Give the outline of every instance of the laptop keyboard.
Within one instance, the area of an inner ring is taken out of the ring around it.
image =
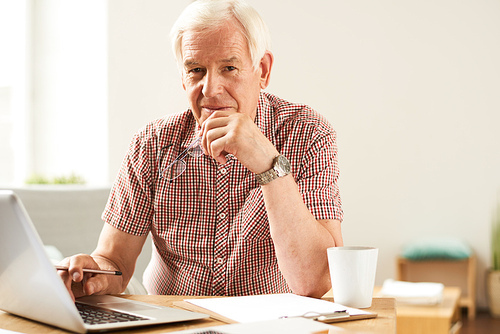
[[[102,308],[94,306],[76,302],[76,306],[84,322],[84,323],[92,325],[97,324],[102,324],[124,322],[136,321],[143,320],[148,320],[146,318],[125,313]]]

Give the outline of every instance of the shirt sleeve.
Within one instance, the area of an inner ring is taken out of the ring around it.
[[[103,220],[114,227],[127,233],[138,235],[146,235],[150,230],[154,215],[153,204],[152,174],[151,163],[155,160],[149,158],[154,154],[152,150],[152,145],[148,144],[149,139],[143,131],[135,135],[132,140],[127,153],[123,161],[116,180],[112,188],[108,202],[102,216]]]
[[[338,183],[339,173],[336,139],[336,132],[332,130],[318,134],[312,135],[310,143],[302,156],[296,176],[298,186],[303,198],[304,202],[316,219],[333,219],[343,221],[343,215],[342,206]]]

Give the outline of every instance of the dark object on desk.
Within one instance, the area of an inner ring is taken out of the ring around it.
[[[101,274],[114,275],[118,275],[118,276],[122,275],[122,272],[121,271],[103,270],[89,269],[83,268],[83,272],[86,273]],[[55,268],[56,270],[67,271],[68,269],[67,267],[61,266],[56,265]]]

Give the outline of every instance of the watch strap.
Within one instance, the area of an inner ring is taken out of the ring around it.
[[[290,164],[288,160],[282,155],[279,154],[273,158],[273,165],[271,169],[262,173],[256,175],[256,179],[260,185],[264,185],[280,177],[287,176],[290,172]]]
[[[278,178],[279,176],[277,171],[273,168],[271,168],[271,169],[265,172],[258,174],[255,175],[257,181],[260,185],[264,185]]]

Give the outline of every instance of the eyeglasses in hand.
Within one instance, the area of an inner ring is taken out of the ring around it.
[[[203,154],[203,152],[200,143],[201,138],[199,137],[189,145],[183,152],[179,154],[173,162],[164,169],[160,171],[160,178],[164,178],[171,181],[179,177],[186,169],[186,163],[184,159],[189,155],[195,158],[197,158]]]

